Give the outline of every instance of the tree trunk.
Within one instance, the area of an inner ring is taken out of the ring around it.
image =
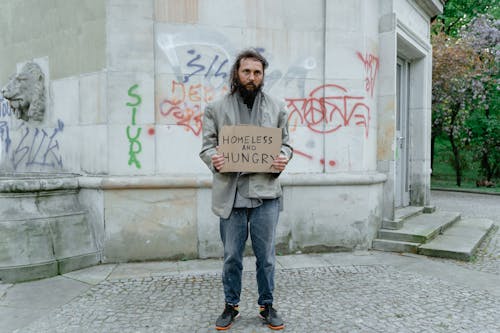
[[[486,174],[487,180],[490,181],[493,175],[493,169],[489,162],[488,158],[490,153],[488,149],[487,148],[485,152],[484,150],[482,154],[481,163],[482,167]],[[489,108],[485,108],[485,116],[488,121],[490,118],[490,112]],[[485,128],[485,133],[487,130],[487,128]]]
[[[481,160],[481,165],[485,173],[486,177],[488,181],[491,181],[493,173],[492,168],[490,165],[488,158],[489,151],[488,153],[488,151],[484,152],[483,152]]]
[[[456,175],[456,182],[457,186],[461,187],[461,169],[460,156],[460,152],[458,147],[455,143],[453,135],[453,131],[448,137],[452,147],[452,150],[454,158],[454,167]]]

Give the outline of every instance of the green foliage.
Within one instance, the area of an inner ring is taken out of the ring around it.
[[[469,161],[463,155],[472,157],[471,161],[476,171],[476,179],[485,178],[490,180],[500,175],[500,99],[499,95],[500,69],[500,39],[499,0],[490,1],[474,0],[450,0],[446,2],[444,13],[434,21],[432,38],[433,50],[433,106],[432,151],[436,154],[434,143],[437,137],[446,137],[449,141],[452,154],[451,163],[455,170],[456,184],[461,185],[462,172],[466,171]],[[433,156],[433,162],[437,156]]]
[[[432,29],[434,33],[442,32],[453,37],[458,37],[462,28],[470,23],[472,19],[476,17],[480,14],[488,13],[496,18],[500,17],[500,0],[447,0],[445,4],[443,13],[436,18]]]

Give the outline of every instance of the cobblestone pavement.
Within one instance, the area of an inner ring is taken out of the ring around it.
[[[500,332],[500,234],[497,229],[488,238],[481,248],[476,260],[470,263],[419,256],[373,251],[316,255],[299,255],[278,257],[279,268],[276,273],[275,305],[287,324],[284,332],[346,332],[374,332],[395,333],[418,332],[454,332],[487,333]],[[14,285],[0,285],[0,332],[37,333],[78,332],[168,332],[215,332],[214,322],[222,310],[223,295],[220,271],[221,263],[217,260],[201,261],[101,265],[49,279]],[[433,191],[432,204],[443,210],[458,211],[465,217],[481,217],[490,218],[500,225],[500,196]],[[241,306],[241,315],[229,332],[249,333],[272,332],[257,317],[255,272],[252,259],[246,261]]]
[[[463,217],[468,217],[487,218],[493,220],[497,227],[488,235],[479,248],[475,260],[468,262],[449,260],[449,262],[470,269],[500,275],[500,234],[499,230],[500,222],[500,195],[494,195],[476,194],[460,192],[436,191],[432,191],[432,204],[437,206],[437,209],[460,212]],[[443,259],[434,259],[438,261]]]
[[[440,332],[500,332],[500,299],[485,292],[456,286],[438,279],[417,274],[398,271],[388,266],[378,265],[367,266],[355,265],[277,270],[276,306],[286,322],[285,332]],[[171,275],[103,281],[61,308],[17,332],[215,332],[214,321],[222,309],[221,299],[223,299],[220,273]],[[253,272],[245,272],[241,308],[242,314],[229,332],[271,332],[257,317],[255,277]]]

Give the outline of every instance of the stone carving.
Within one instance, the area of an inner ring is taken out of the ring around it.
[[[27,121],[29,120],[42,121],[45,111],[45,85],[44,87],[45,78],[44,74],[39,66],[33,62],[28,62],[23,67],[21,71],[10,79],[6,86],[2,88],[1,92],[4,98],[8,100],[12,109],[12,110],[17,118]]]

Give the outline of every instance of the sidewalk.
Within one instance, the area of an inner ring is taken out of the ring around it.
[[[471,263],[375,251],[279,256],[276,277],[275,305],[286,322],[285,332],[500,332],[500,237],[497,230],[484,244],[477,260]],[[11,285],[0,284],[0,332],[215,332],[214,321],[223,309],[223,297],[220,260],[195,260],[191,261],[115,264],[101,265],[48,279]],[[247,257],[244,263],[243,291],[240,305],[242,314],[229,332],[271,332],[257,317],[255,270],[253,257]],[[450,199],[436,195],[437,206],[464,207],[477,212],[479,197],[472,204],[469,197],[454,196]],[[497,214],[495,210],[485,213],[483,201],[481,214]],[[488,201],[485,205],[496,205],[496,201]],[[494,220],[498,226],[500,214]],[[465,207],[460,200],[470,203]]]

